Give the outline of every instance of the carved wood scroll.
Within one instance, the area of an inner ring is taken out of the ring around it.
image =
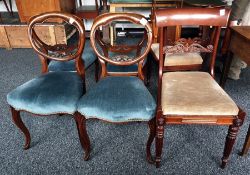
[[[211,53],[213,50],[213,45],[210,44],[204,47],[202,43],[207,42],[205,41],[204,41],[200,38],[197,37],[192,39],[191,38],[185,39],[187,38],[180,38],[179,40],[175,41],[174,46],[167,46],[163,47],[163,52],[167,54],[168,53],[180,53],[191,52],[195,52],[202,53],[200,52]]]

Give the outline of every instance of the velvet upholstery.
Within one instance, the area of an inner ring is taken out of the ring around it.
[[[155,102],[152,96],[147,89],[142,81],[138,77],[134,77],[107,77],[99,81],[96,86],[91,89],[79,100],[77,110],[83,115],[87,118],[96,118],[107,121],[114,122],[144,121],[147,121],[154,117],[155,110],[156,106]]]
[[[56,61],[52,60],[52,62],[51,60],[48,66],[50,72],[51,71],[75,71],[76,69],[75,64],[75,60],[71,60],[66,62]],[[90,41],[86,39],[85,46],[83,53],[82,58],[84,62],[85,69],[89,67],[97,58],[90,44]]]
[[[50,72],[45,74],[44,74],[33,79],[16,88],[7,95],[7,101],[9,105],[13,107],[17,110],[22,110],[30,112],[35,114],[48,115],[52,114],[61,113],[73,114],[76,110],[76,106],[77,102],[83,93],[83,82],[80,76],[75,72]]]
[[[239,110],[237,106],[234,102],[222,88],[218,84],[211,76],[209,73],[201,72],[169,72],[163,74],[162,83],[162,100],[161,98],[163,114],[166,115],[228,115],[233,115],[237,116]]]
[[[202,64],[203,60],[200,54],[198,53],[177,53],[175,54],[166,54],[164,64],[164,66],[170,66],[187,65],[191,65]],[[152,50],[154,54],[157,58],[159,61],[159,43],[153,43],[151,47],[151,51]]]

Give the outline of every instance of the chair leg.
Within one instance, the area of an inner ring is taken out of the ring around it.
[[[86,126],[86,118],[78,112],[77,111],[74,115],[74,118],[76,122],[78,132],[79,136],[79,138],[81,145],[85,152],[84,161],[85,159],[85,161],[89,159],[90,153],[90,142],[89,137],[87,133]]]
[[[95,79],[97,83],[99,79],[99,66],[98,57],[95,61]]]
[[[20,116],[20,111],[15,110],[13,107],[10,107],[12,115],[12,119],[16,126],[22,131],[25,136],[25,143],[24,148],[25,150],[29,148],[30,146],[31,139],[29,131],[25,125],[24,124]]]
[[[162,151],[163,145],[164,131],[164,127],[165,121],[163,117],[162,116],[162,111],[157,111],[156,122],[156,143],[155,141],[156,145],[156,158],[155,160],[156,164],[156,168],[159,168],[161,160]]]
[[[153,142],[156,135],[156,119],[154,118],[152,119],[148,122],[148,125],[150,130],[149,137],[147,143],[146,149],[147,157],[147,161],[151,164],[155,163],[154,162],[153,157],[152,159],[151,148],[152,142]]]
[[[235,142],[237,134],[239,130],[239,127],[243,124],[246,113],[241,110],[240,111],[237,118],[233,121],[233,124],[229,126],[228,132],[228,136],[227,134],[224,150],[222,160],[221,168],[223,168],[224,169],[228,161],[230,155],[232,151],[233,146]]]
[[[248,130],[247,134],[243,148],[241,154],[242,156],[246,155],[250,147],[250,124]]]

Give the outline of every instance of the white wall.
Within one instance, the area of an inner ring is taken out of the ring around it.
[[[0,1],[0,11],[2,12],[3,11],[7,11],[7,10],[3,2],[4,1]],[[12,2],[12,7],[13,11],[17,11],[15,0],[11,0]],[[9,0],[6,0],[8,6],[9,8]]]

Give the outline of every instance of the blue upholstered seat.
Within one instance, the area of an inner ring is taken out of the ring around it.
[[[73,114],[76,110],[76,106],[77,102],[83,94],[83,82],[80,76],[75,72],[49,72],[33,79],[16,88],[7,95],[7,100],[8,104],[15,108],[17,110],[22,110],[30,112],[36,114],[46,115],[60,113],[64,113]]]
[[[156,106],[155,101],[152,96],[147,89],[144,84],[139,78],[130,76],[132,77],[107,77],[99,81],[96,86],[91,89],[79,100],[77,110],[83,115],[87,118],[96,118],[101,119],[106,121],[117,122],[142,121],[147,121],[154,117],[155,110]]]
[[[56,61],[52,60],[49,64],[48,69],[49,67],[49,71],[74,71],[76,70],[75,65],[75,60],[71,60],[66,62]],[[95,53],[94,52],[92,48],[89,40],[86,40],[85,45],[85,47],[83,53],[82,58],[84,62],[85,69],[89,67],[97,58]]]

